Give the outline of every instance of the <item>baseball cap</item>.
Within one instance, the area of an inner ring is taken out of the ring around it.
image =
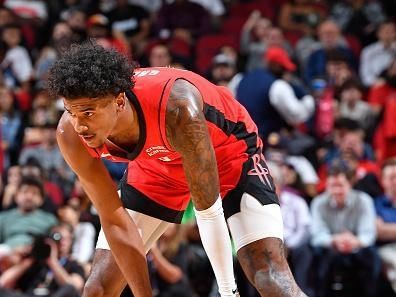
[[[296,66],[291,60],[288,54],[283,48],[279,47],[272,47],[268,48],[264,55],[265,61],[270,62],[278,64],[284,67],[286,70],[291,71],[295,71],[296,67]]]
[[[105,27],[109,25],[109,20],[105,15],[101,14],[94,14],[90,16],[87,21],[87,25],[88,27],[96,25],[97,26],[101,26]]]
[[[235,66],[235,61],[230,57],[225,54],[221,53],[214,57],[212,61],[212,65],[222,65],[231,66]]]

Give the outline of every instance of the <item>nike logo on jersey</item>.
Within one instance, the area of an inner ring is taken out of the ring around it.
[[[157,158],[160,160],[165,162],[169,162],[173,160],[166,156],[164,157]]]

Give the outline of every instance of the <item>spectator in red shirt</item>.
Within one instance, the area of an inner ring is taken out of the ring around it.
[[[371,88],[368,99],[370,104],[371,104],[375,114],[379,117],[379,122],[374,137],[374,146],[378,160],[382,161],[388,158],[396,155],[396,123],[395,119],[396,109],[396,58],[391,64],[384,74],[382,79],[381,79]]]
[[[94,14],[89,17],[87,21],[87,37],[95,39],[97,43],[105,48],[109,48],[114,49],[128,57],[130,57],[130,51],[127,40],[123,32],[115,30],[112,31],[110,22],[108,18],[104,15],[100,14]]]

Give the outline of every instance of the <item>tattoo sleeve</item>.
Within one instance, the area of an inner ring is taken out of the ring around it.
[[[202,111],[203,104],[201,95],[197,88],[185,80],[180,79],[175,81],[171,91],[166,113],[166,131],[168,140],[174,149],[181,154],[184,170],[194,203],[197,209],[205,209],[211,206],[217,198],[219,193],[219,180],[215,155],[209,134],[205,118]]]

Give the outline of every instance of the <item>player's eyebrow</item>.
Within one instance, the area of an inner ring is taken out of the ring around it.
[[[94,111],[96,110],[96,108],[90,107],[86,107],[86,108],[79,110],[79,112]]]
[[[97,109],[94,107],[86,107],[77,111],[79,112],[94,111]],[[70,109],[67,108],[65,104],[64,107],[64,108],[67,112],[71,112]]]

